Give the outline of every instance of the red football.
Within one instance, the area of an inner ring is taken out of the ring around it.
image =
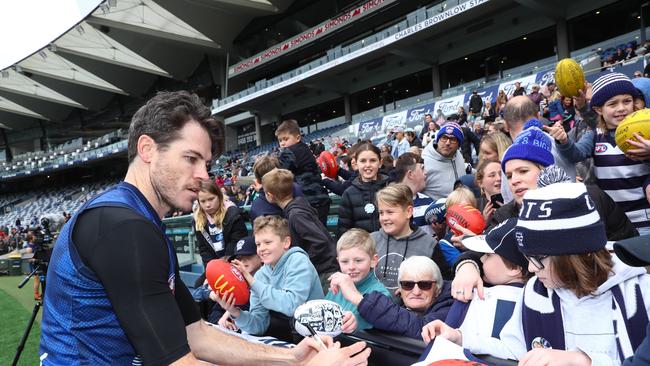
[[[323,174],[328,177],[333,179],[337,179],[338,168],[339,168],[335,158],[331,152],[327,151],[323,151],[316,160]]]
[[[250,291],[247,283],[242,273],[235,267],[231,264],[225,261],[217,259],[213,259],[207,264],[206,271],[206,277],[209,285],[213,291],[218,292],[222,296],[226,295],[231,292],[235,295],[235,305],[243,305],[249,302]]]
[[[429,364],[428,366],[480,366],[484,366],[484,364],[479,362],[473,361],[454,359],[446,359],[442,360],[439,360]]]
[[[476,234],[482,233],[485,228],[486,223],[482,214],[479,210],[469,205],[456,204],[447,209],[446,218],[447,224],[455,235],[462,235],[462,233],[452,228],[454,223],[455,223],[471,231]]]

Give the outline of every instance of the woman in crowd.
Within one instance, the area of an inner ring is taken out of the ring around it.
[[[498,116],[502,116],[503,115],[503,111],[508,100],[507,96],[504,90],[500,90],[497,96],[495,109]]]
[[[248,235],[244,220],[240,209],[233,203],[228,200],[224,200],[222,192],[216,184],[212,180],[201,181],[198,199],[199,204],[196,208],[193,214],[193,225],[195,229],[195,235],[204,266],[212,259],[221,259],[233,255],[235,249],[235,244],[242,238]]]
[[[412,256],[402,262],[398,270],[399,296],[398,303],[393,302],[391,298],[383,295],[379,292],[371,292],[363,295],[352,285],[340,286],[339,290],[347,300],[356,305],[361,316],[373,325],[375,329],[383,330],[411,337],[417,339],[421,339],[421,330],[424,325],[431,321],[438,319],[444,320],[454,299],[450,296],[450,284],[443,280],[439,269],[435,262],[426,256]]]
[[[489,222],[496,209],[503,205],[503,199],[501,196],[501,165],[498,160],[488,159],[483,159],[478,163],[475,179],[476,184],[480,189],[482,195],[478,198],[477,209],[481,210],[486,221]],[[495,196],[495,200],[493,204],[492,197]]]
[[[479,162],[482,160],[501,160],[507,149],[512,143],[510,137],[501,132],[494,132],[494,133],[485,135],[481,140],[479,152]]]
[[[356,162],[359,176],[354,179],[351,186],[347,188],[343,194],[339,208],[338,235],[339,237],[350,228],[359,228],[371,232],[378,230],[380,226],[378,210],[375,204],[375,196],[378,191],[387,185],[388,181],[388,175],[378,173],[381,165],[381,154],[378,148],[374,145],[370,143],[363,143],[355,148],[354,153],[354,158]]]

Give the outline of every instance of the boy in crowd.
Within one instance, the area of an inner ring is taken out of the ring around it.
[[[477,298],[467,303],[456,300],[450,310],[445,321],[436,320],[426,325],[422,330],[423,339],[428,342],[436,336],[440,335],[462,346],[462,335],[471,335],[488,342],[492,339],[498,339],[503,328],[512,315],[517,299],[521,296],[524,284],[532,275],[528,270],[528,261],[518,248],[515,233],[517,218],[512,218],[507,220],[490,230],[487,235],[480,235],[467,238],[461,241],[469,249],[483,254],[481,259],[483,270],[483,280],[493,286],[485,290],[484,300]]]
[[[414,227],[419,227],[428,234],[433,235],[434,231],[431,225],[427,224],[425,218],[425,211],[434,200],[422,193],[426,185],[426,177],[424,171],[424,165],[421,157],[411,152],[401,155],[396,161],[395,166],[395,182],[407,185],[411,190],[413,194],[413,212],[412,223]]]
[[[256,252],[255,238],[252,236],[248,236],[239,240],[236,244],[234,255],[229,258],[229,262],[237,258],[246,270],[253,275],[257,272],[262,265],[261,261]],[[231,329],[235,329],[231,326],[227,326],[226,323],[234,324],[228,317],[220,306],[213,306],[207,318],[208,322],[213,323],[217,323]],[[216,301],[213,294],[211,298],[211,290],[206,280],[202,286],[198,287],[192,291],[193,298],[197,301],[206,301],[209,299]],[[248,304],[242,306],[243,309],[248,309]]]
[[[289,321],[297,307],[310,300],[323,299],[323,292],[316,270],[309,260],[307,253],[299,247],[291,247],[291,238],[287,220],[278,216],[260,216],[254,222],[254,233],[258,254],[263,264],[262,268],[253,275],[246,271],[242,262],[233,259],[233,264],[240,270],[251,288],[250,309],[246,311],[242,310],[234,305],[235,299],[231,292],[228,296],[220,297],[215,293],[216,299],[222,307],[228,311],[230,317],[234,320],[237,327],[250,334],[257,335],[267,335],[286,340],[291,333]],[[273,327],[269,328],[272,318],[274,318]]]
[[[296,120],[291,119],[282,122],[275,131],[275,135],[278,140],[281,150],[279,157],[279,164],[281,168],[289,170],[293,173],[295,181],[301,188],[309,204],[316,209],[319,218],[323,225],[327,225],[327,218],[331,201],[327,190],[323,185],[321,178],[321,170],[318,165],[314,156],[308,145],[301,141],[301,134],[299,126]]]
[[[337,258],[341,271],[334,274],[330,277],[330,290],[324,298],[339,303],[344,311],[343,324],[343,333],[349,333],[355,329],[347,325],[356,319],[356,330],[362,330],[372,328],[372,324],[365,320],[359,313],[357,306],[347,300],[339,290],[339,287],[352,286],[363,295],[375,291],[391,298],[390,293],[376,277],[373,271],[378,262],[378,258],[374,241],[367,232],[361,229],[353,228],[343,234],[337,243]]]
[[[338,270],[338,266],[335,260],[335,247],[334,242],[327,229],[318,219],[317,212],[307,201],[304,197],[293,197],[292,188],[294,178],[292,173],[285,169],[274,169],[262,177],[263,187],[268,201],[282,208],[284,217],[288,220],[291,237],[294,245],[299,246],[309,254],[309,258],[319,274],[324,289],[328,288],[327,279],[330,275]]]
[[[264,155],[255,162],[253,166],[254,180],[252,187],[258,192],[258,196],[252,202],[250,212],[250,220],[253,221],[259,216],[274,215],[282,215],[282,209],[276,205],[267,201],[262,185],[262,177],[267,173],[276,168],[280,168],[278,158],[268,155]],[[304,196],[300,188],[297,184],[293,184],[293,196]]]

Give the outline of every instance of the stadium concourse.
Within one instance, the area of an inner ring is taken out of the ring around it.
[[[26,20],[13,29],[10,51],[0,59],[0,275],[25,275],[31,270],[29,253],[52,247],[61,228],[88,201],[121,183],[128,169],[129,126],[138,109],[161,92],[190,91],[217,121],[214,133],[215,154],[192,210],[172,208],[163,219],[167,236],[177,255],[181,281],[189,288],[203,319],[250,342],[289,346],[307,334],[305,324],[348,345],[363,339],[372,347],[369,365],[427,364],[442,358],[459,358],[485,364],[543,363],[545,356],[564,363],[648,365],[646,330],[650,300],[645,271],[623,265],[606,242],[650,241],[650,167],[650,141],[642,134],[631,150],[622,152],[614,138],[619,124],[634,111],[644,111],[650,101],[650,42],[646,37],[650,5],[633,1],[577,0],[567,7],[559,0],[240,0],[72,0],[39,6],[17,3],[4,12]],[[236,307],[211,293],[204,270],[209,260],[235,260],[240,282],[250,284],[250,302]],[[275,262],[257,248],[254,235],[290,235],[292,245]],[[585,80],[570,94],[564,80],[555,79],[556,64],[567,57],[577,62],[569,81]],[[153,357],[134,341],[135,363]],[[531,237],[554,237],[558,247],[537,245]],[[45,275],[34,283],[34,300],[48,302],[39,285]],[[46,38],[27,36],[38,26]],[[28,360],[43,354],[32,346]],[[290,323],[298,307],[301,324]],[[59,22],[41,21],[60,12]],[[646,265],[642,250],[636,265]],[[164,354],[162,364],[177,356]],[[307,254],[302,263],[293,253]],[[296,282],[313,284],[307,291]],[[437,342],[424,342],[442,332]],[[280,290],[282,297],[265,295]],[[637,115],[635,122],[650,123]]]

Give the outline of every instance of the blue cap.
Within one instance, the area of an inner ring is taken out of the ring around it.
[[[479,235],[466,238],[462,240],[463,245],[467,248],[474,251],[482,253],[495,253],[513,263],[524,268],[528,267],[528,261],[523,255],[518,248],[515,232],[517,222],[517,218],[510,218],[491,229],[486,235]]]
[[[233,256],[228,259],[230,260],[237,259],[238,257],[252,255],[257,254],[255,240],[254,236],[247,236],[237,241],[235,251]]]

